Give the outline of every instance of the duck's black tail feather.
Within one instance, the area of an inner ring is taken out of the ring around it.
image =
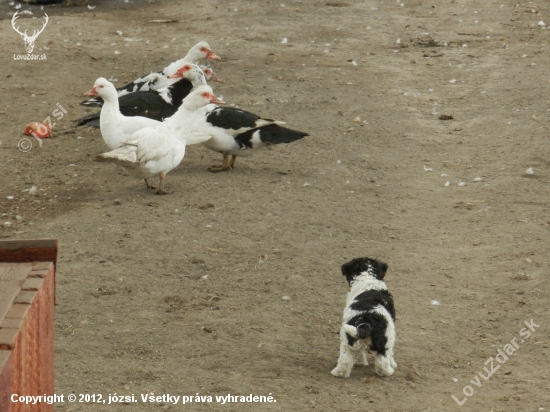
[[[251,148],[266,145],[274,145],[284,143],[290,143],[301,139],[309,135],[307,133],[286,128],[276,124],[272,124],[250,130],[240,134],[234,139],[244,146]]]

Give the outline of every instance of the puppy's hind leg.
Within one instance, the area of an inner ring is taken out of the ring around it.
[[[364,366],[368,366],[367,354],[367,350],[366,348],[362,350],[362,358],[363,364]]]
[[[354,357],[350,347],[347,341],[341,341],[340,354],[337,365],[331,372],[331,374],[338,377],[342,377],[347,378],[350,376],[354,363]]]
[[[361,358],[356,360],[356,361],[355,365],[366,366],[370,365],[369,364],[367,358],[367,349],[365,348],[359,352]]]
[[[380,376],[390,376],[394,373],[394,369],[392,365],[393,353],[393,345],[395,341],[395,335],[392,327],[385,330],[376,330],[372,338],[374,351],[376,351],[375,362],[375,372]],[[394,365],[395,361],[393,361]]]

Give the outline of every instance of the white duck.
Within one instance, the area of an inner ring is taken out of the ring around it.
[[[186,63],[196,63],[202,60],[220,60],[221,58],[213,52],[209,44],[205,41],[201,41],[191,48],[185,57],[177,61],[172,63],[163,69],[162,73],[167,77],[173,74]]]
[[[133,177],[145,180],[148,187],[153,188],[148,180],[157,175],[160,181],[157,194],[166,194],[164,187],[164,182],[166,175],[180,164],[185,155],[186,137],[192,138],[195,134],[181,127],[177,133],[174,129],[175,120],[162,122],[152,127],[146,127],[133,133],[128,141],[123,143],[121,147],[110,152],[99,155],[93,160],[103,162],[112,162],[122,167]],[[190,102],[197,106],[220,102],[212,92],[201,89],[208,86],[202,86],[185,97],[182,106]]]
[[[201,116],[195,116],[195,113],[207,105],[212,104],[226,104],[217,98],[214,94],[211,87],[207,85],[202,85],[197,88],[185,98],[175,114],[169,118],[165,119],[163,123],[175,131],[180,139],[186,142],[187,145],[202,143],[212,138],[211,132],[204,129]]]
[[[119,148],[123,143],[129,139],[132,134],[138,130],[160,124],[159,121],[139,116],[127,117],[121,114],[119,106],[119,102],[116,88],[113,84],[104,78],[100,77],[95,81],[94,85],[90,91],[85,94],[88,96],[100,96],[104,101],[100,114],[100,127],[103,138],[109,149],[113,150]]]

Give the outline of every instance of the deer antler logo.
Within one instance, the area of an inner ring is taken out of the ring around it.
[[[28,54],[32,54],[35,44],[35,42],[40,33],[44,30],[49,20],[48,14],[45,14],[45,20],[41,29],[38,30],[34,29],[31,36],[27,35],[27,31],[22,33],[19,29],[19,27],[15,24],[18,17],[19,19],[18,11],[16,11],[13,16],[11,22],[12,26],[16,32],[20,34],[25,43],[25,46]]]

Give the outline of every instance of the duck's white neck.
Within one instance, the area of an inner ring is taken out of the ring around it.
[[[183,58],[176,61],[167,66],[163,71],[163,75],[169,76],[175,74],[179,68],[183,66],[187,63],[195,63],[202,58],[202,54],[198,51],[196,49],[192,48]]]
[[[103,107],[106,107],[110,110],[114,110],[119,111],[119,104],[118,95],[116,89],[112,89],[114,90],[106,90],[107,93],[104,93],[104,96],[100,96],[103,98],[104,102]]]

